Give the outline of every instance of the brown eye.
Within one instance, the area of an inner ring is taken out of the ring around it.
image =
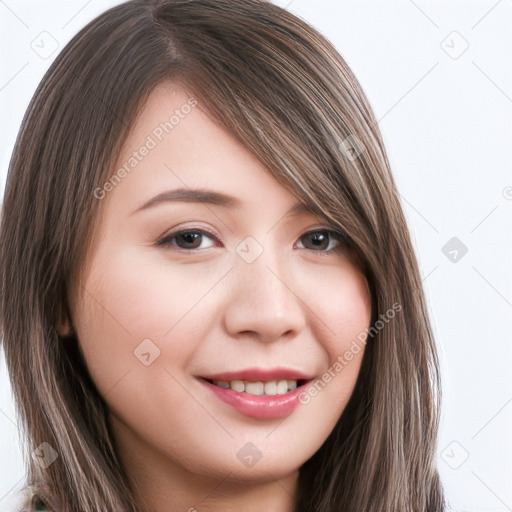
[[[320,230],[316,231],[312,231],[305,234],[300,238],[305,248],[319,252],[324,252],[328,253],[336,249],[342,245],[342,235],[330,230]]]
[[[177,242],[177,244],[180,248],[189,249],[195,249],[200,247],[202,240],[202,234],[198,232],[185,232],[187,233],[179,234],[174,237]]]
[[[204,240],[208,239],[212,240],[216,238],[214,235],[205,231],[196,229],[191,229],[187,230],[183,230],[169,234],[157,242],[157,245],[162,245],[174,247],[179,251],[180,250],[185,251],[199,249],[204,249],[212,246],[212,243],[202,247]]]

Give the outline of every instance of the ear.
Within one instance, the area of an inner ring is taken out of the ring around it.
[[[60,311],[59,317],[55,325],[55,329],[60,338],[66,338],[70,337],[74,334],[74,330],[71,322],[69,314],[66,307],[63,304]]]

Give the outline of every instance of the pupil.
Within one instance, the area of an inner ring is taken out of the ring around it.
[[[327,241],[327,237],[325,233],[316,233],[312,235],[313,245],[315,245],[317,247],[321,246],[323,242]]]
[[[184,240],[186,242],[184,243],[193,244],[200,238],[201,235],[198,233],[187,233],[180,235]]]

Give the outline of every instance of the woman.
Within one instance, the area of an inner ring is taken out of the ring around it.
[[[11,161],[3,208],[1,246],[2,336],[13,390],[27,438],[27,482],[35,507],[75,511],[246,510],[301,511],[443,511],[444,499],[435,462],[440,393],[437,356],[426,309],[418,267],[376,120],[356,79],[331,44],[299,18],[269,3],[253,0],[133,1],[115,7],[91,22],[61,52],[39,86],[25,116]]]

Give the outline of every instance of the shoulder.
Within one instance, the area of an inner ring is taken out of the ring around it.
[[[10,509],[13,512],[59,512],[56,500],[52,496],[48,488],[39,486],[27,486],[16,494]]]
[[[21,511],[19,512],[57,512],[56,509],[52,508],[48,501],[42,496],[38,494],[34,494],[26,501]]]

